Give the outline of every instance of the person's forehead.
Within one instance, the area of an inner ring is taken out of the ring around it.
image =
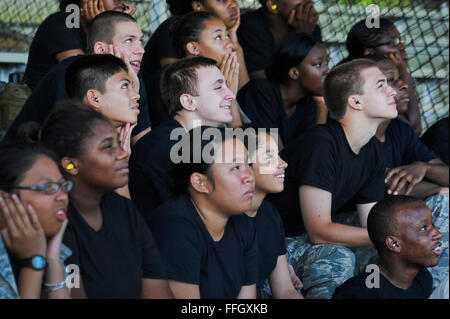
[[[131,81],[129,75],[125,70],[121,69],[121,70],[113,75],[109,78],[108,79],[106,83],[106,86],[115,84],[124,81],[122,80],[126,80]]]
[[[101,120],[96,120],[93,125],[92,132],[93,134],[87,139],[87,143],[96,144],[100,143],[107,138],[111,138],[113,139],[118,136],[117,135],[117,131],[115,129],[109,122]]]
[[[398,30],[395,26],[391,26],[391,28],[389,30],[389,35],[391,35],[393,37],[399,38],[400,36],[400,34]]]
[[[215,66],[209,66],[207,67],[202,67],[198,69],[197,68],[198,82],[200,87],[208,87],[215,84],[218,81],[224,81],[224,77],[220,70]]]
[[[129,35],[133,35],[138,37],[142,37],[144,35],[143,34],[140,28],[137,23],[130,21],[122,21],[115,24],[115,33],[114,38],[118,38],[123,37]]]
[[[318,57],[326,56],[327,54],[326,47],[319,43],[316,43],[311,49],[308,53],[305,59],[314,59]]]
[[[395,208],[398,221],[406,226],[406,225],[413,226],[420,224],[426,220],[431,217],[431,211],[423,202],[419,201],[411,202],[399,205]]]
[[[45,178],[55,179],[53,180],[56,181],[62,177],[55,162],[47,156],[41,155],[43,156],[39,156],[30,168],[26,173],[24,178],[22,182],[39,181]]]
[[[387,30],[384,30],[380,38],[379,42],[382,42],[389,41],[395,38],[400,38],[400,35],[398,31],[395,27],[391,27]]]
[[[283,4],[285,4],[287,6],[292,7],[296,6],[301,3],[306,3],[304,4],[312,2],[311,0],[282,0]]]
[[[366,68],[361,71],[361,76],[365,82],[364,83],[369,85],[376,84],[379,79],[384,79],[385,77],[384,75],[378,67],[375,66],[373,67]]]
[[[394,74],[396,70],[396,68],[392,61],[388,59],[387,59],[377,62],[377,65],[380,70],[384,73]]]
[[[217,32],[215,31],[222,30],[220,31],[226,30],[226,27],[222,20],[219,19],[214,17],[204,22],[204,27],[203,31],[206,31],[210,33]]]
[[[243,162],[247,157],[247,149],[243,143],[239,139],[231,138],[226,140],[222,143],[215,146],[219,146],[217,152],[216,163],[220,160],[224,163],[230,164],[236,162]]]

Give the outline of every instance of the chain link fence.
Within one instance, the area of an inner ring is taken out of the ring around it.
[[[377,1],[361,0],[357,1],[341,0],[337,1],[325,0],[314,0],[316,10],[319,14],[319,24],[322,30],[323,39],[329,50],[331,68],[348,55],[345,46],[346,36],[351,27],[358,21],[367,17],[366,9],[369,4],[377,4],[380,9],[380,15],[393,21],[400,33],[410,59],[408,63],[409,70],[416,81],[422,116],[422,127],[424,131],[435,122],[449,113],[449,10],[447,1],[431,0],[383,0]],[[0,69],[6,68],[1,53],[27,52],[37,27],[48,15],[59,10],[58,0],[0,0]],[[146,42],[153,31],[170,15],[165,0],[136,0],[131,2],[137,7],[135,15],[145,35]],[[237,0],[242,12],[260,7],[258,0]]]

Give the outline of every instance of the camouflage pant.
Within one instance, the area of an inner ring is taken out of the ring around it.
[[[325,298],[331,298],[334,292],[335,288],[342,284],[348,279],[364,270],[367,265],[372,263],[376,263],[377,257],[377,251],[372,247],[363,247],[354,249],[350,249],[343,246],[328,244],[312,245],[309,240],[307,233],[297,237],[287,237],[286,241],[287,255],[288,261],[293,267],[296,273],[302,281],[304,286],[302,290],[306,298],[310,299]],[[359,226],[358,216],[354,211],[350,213],[342,213],[332,220],[340,223],[355,226]]]
[[[355,267],[355,255],[353,251],[345,247],[336,245],[311,245],[308,238],[307,233],[297,237],[286,237],[286,246],[287,252],[286,256],[289,264],[293,266],[295,272],[302,281],[304,286],[300,292],[307,298],[316,299],[332,298],[335,288],[343,283],[354,275]],[[269,281],[266,279],[263,287],[258,290],[258,297],[265,299],[272,297]]]
[[[442,244],[441,248],[442,254],[441,254],[439,263],[436,267],[428,268],[433,278],[433,288],[436,288],[449,274],[449,195],[447,194],[445,195],[434,195],[427,198],[425,202],[428,206],[432,212],[432,216],[434,225],[442,234],[443,236],[441,240]]]

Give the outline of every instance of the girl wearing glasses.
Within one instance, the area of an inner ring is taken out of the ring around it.
[[[73,183],[68,211],[69,226],[64,237],[64,243],[74,252],[67,262],[80,266],[80,286],[72,290],[72,298],[168,298],[172,297],[153,237],[133,202],[113,191],[128,184],[128,153],[121,148],[116,128],[100,113],[86,106],[66,101],[55,110],[47,119],[40,132],[40,138],[43,143],[54,148],[65,175]]]
[[[68,202],[67,192],[71,189],[72,183],[64,180],[59,170],[53,153],[43,147],[22,143],[4,144],[0,149],[0,299],[19,298],[69,298],[69,293],[66,285],[63,262],[71,254],[70,249],[62,244],[63,235],[67,225],[66,213]]]

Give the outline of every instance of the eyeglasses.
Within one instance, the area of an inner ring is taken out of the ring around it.
[[[381,46],[387,45],[388,46],[394,46],[394,47],[399,45],[402,42],[401,39],[402,38],[396,37],[394,38],[393,39],[393,40],[386,42],[378,44],[377,44],[374,46],[375,48]]]
[[[64,181],[59,183],[55,182],[51,182],[40,185],[22,186],[17,186],[12,188],[15,189],[22,189],[40,191],[45,192],[43,193],[51,195],[55,194],[62,188],[63,192],[67,193],[71,191],[73,185],[72,181]]]

